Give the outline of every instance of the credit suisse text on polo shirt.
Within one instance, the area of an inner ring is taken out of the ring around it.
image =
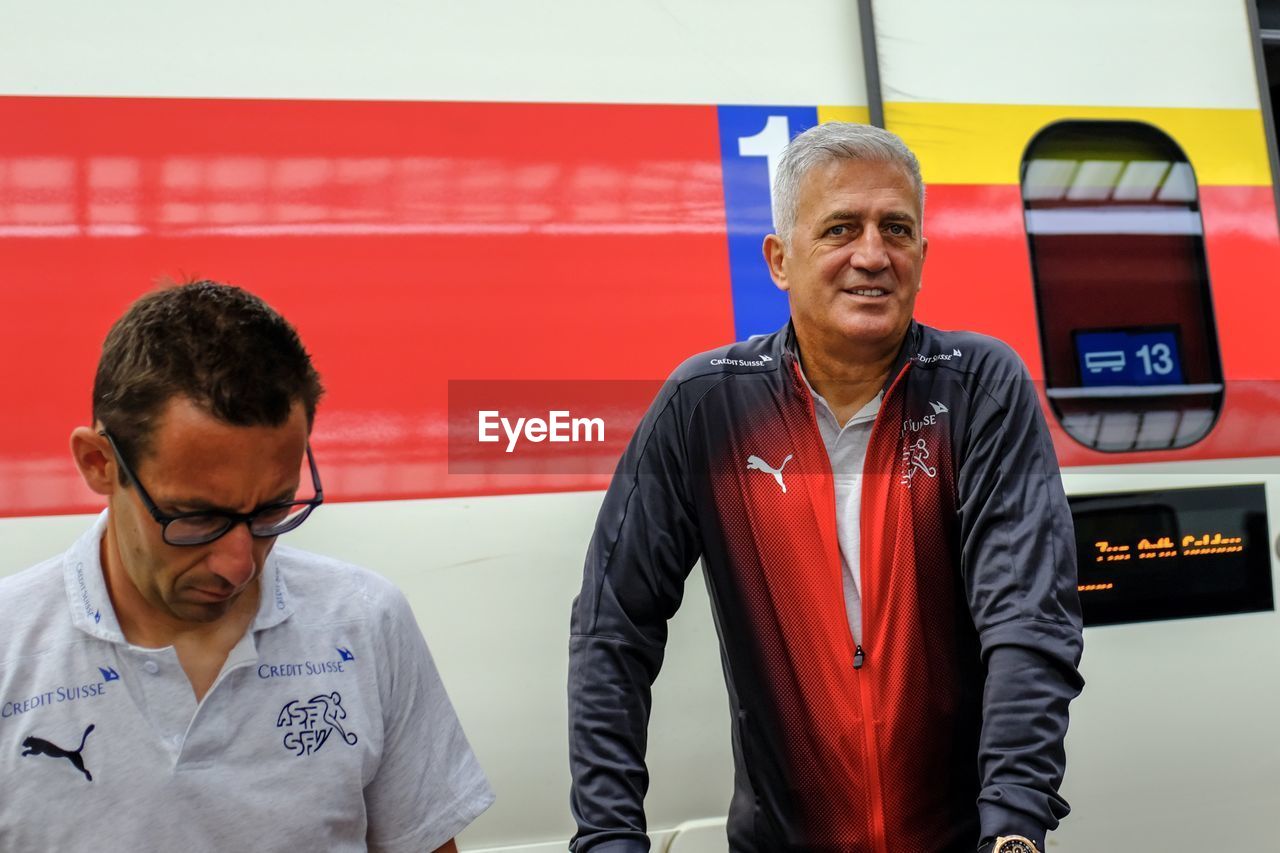
[[[0,718],[8,718],[50,705],[103,695],[106,687],[105,682],[98,682],[69,687],[61,687],[33,695],[20,700],[10,700],[0,703]],[[308,660],[295,663],[263,664],[257,667],[257,674],[260,679],[283,678],[338,673],[345,673],[345,661],[337,660],[313,661]]]
[[[344,665],[345,661],[326,660],[328,661],[306,661],[295,663],[273,664],[262,664],[257,667],[257,677],[264,679],[286,677],[292,677],[345,672]]]
[[[43,692],[19,701],[6,701],[0,704],[0,718],[7,718],[49,705],[101,695],[105,692],[105,681],[71,687],[59,687],[54,690]]]

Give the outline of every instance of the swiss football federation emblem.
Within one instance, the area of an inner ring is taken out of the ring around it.
[[[299,756],[314,754],[325,744],[331,735],[335,733],[348,745],[355,745],[359,740],[355,733],[346,731],[343,723],[347,715],[341,704],[341,695],[336,691],[329,694],[317,695],[306,701],[292,700],[281,709],[277,721],[277,727],[287,729],[282,744]]]
[[[924,437],[904,447],[901,455],[902,465],[902,471],[899,482],[910,489],[914,478],[917,474],[921,473],[930,478],[937,478],[937,468],[928,464],[930,454]]]

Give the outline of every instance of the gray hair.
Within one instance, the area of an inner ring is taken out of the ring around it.
[[[901,166],[913,182],[921,212],[923,212],[925,191],[919,162],[914,154],[896,134],[871,125],[840,122],[830,122],[813,127],[796,136],[785,149],[778,163],[772,195],[774,231],[785,242],[790,243],[790,233],[795,224],[800,186],[807,173],[816,166],[839,160],[861,160],[887,162]]]

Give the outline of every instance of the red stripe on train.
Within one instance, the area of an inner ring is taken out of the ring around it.
[[[687,355],[733,338],[716,117],[713,107],[586,105],[48,98],[0,98],[0,121],[13,131],[0,138],[0,317],[0,386],[10,403],[0,411],[0,516],[86,511],[100,504],[80,483],[65,447],[70,429],[87,420],[92,368],[108,323],[158,276],[200,275],[241,283],[263,295],[298,325],[329,385],[314,442],[335,500],[361,500],[539,492],[603,487],[608,475],[505,474],[491,476],[447,474],[445,427],[448,379],[658,378]],[[1069,465],[1280,455],[1280,434],[1263,428],[1279,408],[1271,340],[1277,297],[1265,281],[1280,264],[1274,207],[1269,187],[1201,187],[1206,240],[1223,363],[1231,384],[1221,421],[1207,439],[1183,452],[1106,455],[1084,449],[1052,425],[1061,460]],[[930,188],[926,230],[932,241],[918,313],[926,323],[989,332],[1013,344],[1037,376],[1042,372],[1026,241],[1017,187],[940,185]]]
[[[329,386],[314,438],[327,489],[338,501],[599,488],[608,475],[448,476],[445,435],[447,380],[465,378],[650,378],[663,376],[685,356],[733,337],[717,126],[714,107],[176,100],[0,98],[0,237],[1,386],[9,403],[0,412],[0,516],[86,511],[101,504],[81,486],[65,446],[71,428],[87,421],[93,366],[108,323],[159,276],[199,275],[239,283],[261,294],[297,324]]]

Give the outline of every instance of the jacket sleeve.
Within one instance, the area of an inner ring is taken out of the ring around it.
[[[684,441],[677,408],[678,384],[670,380],[648,411],[622,457],[602,505],[585,562],[582,587],[572,609],[568,686],[570,763],[572,776],[571,806],[578,828],[570,848],[577,853],[629,853],[649,850],[643,801],[649,783],[645,757],[652,684],[661,667],[669,620],[680,606],[686,577],[701,553],[687,486]]]
[[[957,485],[964,582],[986,669],[979,761],[982,783],[978,804],[983,842],[1003,833],[1032,838],[1043,851],[1045,836],[1070,810],[1058,791],[1064,776],[1068,705],[1084,686],[1078,670],[1083,644],[1073,526],[1056,459],[1032,381],[1013,351],[1006,351],[993,377],[984,377],[975,388]]]

